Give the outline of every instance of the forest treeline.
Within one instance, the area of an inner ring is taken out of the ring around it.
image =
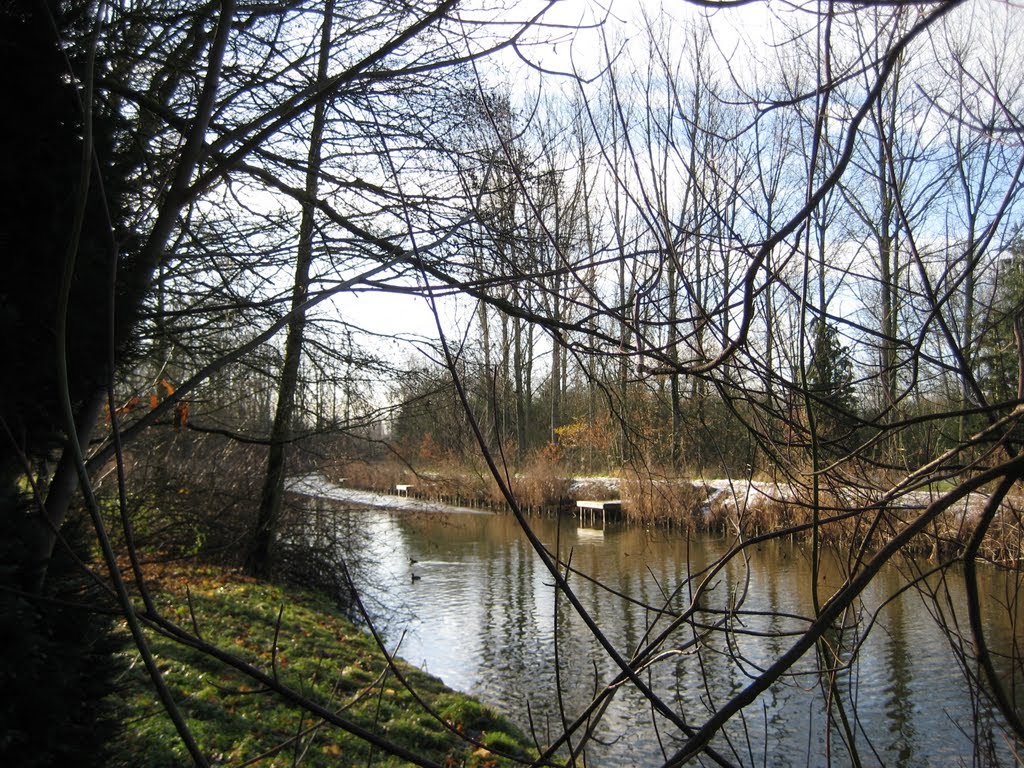
[[[719,730],[806,653],[817,653],[837,736],[855,755],[860,738],[834,679],[850,662],[843,616],[885,562],[909,545],[943,554],[936,520],[980,492],[987,501],[934,569],[972,583],[997,531],[1003,565],[1021,548],[1014,495],[1024,467],[1019,422],[1024,410],[1024,249],[1021,238],[1024,96],[1019,9],[1007,2],[817,3],[780,10],[755,2],[707,16],[688,6],[608,10],[585,2],[569,22],[560,3],[356,2],[47,2],[0,4],[3,84],[15,111],[2,123],[5,277],[0,286],[0,520],[5,624],[22,653],[4,658],[3,689],[36,692],[41,710],[66,678],[67,647],[111,655],[93,635],[110,615],[122,621],[194,763],[209,764],[147,649],[147,632],[198,644],[194,631],[163,619],[148,598],[138,559],[149,554],[214,557],[262,577],[302,568],[289,547],[286,478],[329,462],[395,459],[422,471],[441,461],[487,470],[514,513],[519,507],[509,480],[525,467],[560,463],[568,472],[773,479],[797,490],[811,512],[805,527],[816,549],[832,525],[858,525],[846,583],[818,605],[806,632],[737,694],[701,713],[682,713],[648,690],[652,710],[681,740],[668,765],[702,754],[721,763]],[[1022,670],[1015,650],[1008,660],[1012,681],[995,672],[980,622],[945,627],[963,662],[966,686],[998,711],[1010,739],[1024,740],[1024,724],[1011,692]],[[34,708],[7,706],[6,750],[46,765],[61,756],[36,749],[50,737]],[[380,296],[427,305],[437,324],[393,333],[382,324]],[[627,661],[607,646],[629,683],[670,637],[661,634]],[[555,554],[530,540],[561,594],[585,617]],[[101,698],[109,683],[83,676],[80,696]],[[103,729],[75,726],[71,749]],[[580,722],[566,722],[564,740],[586,739]],[[743,535],[722,562],[743,555]]]

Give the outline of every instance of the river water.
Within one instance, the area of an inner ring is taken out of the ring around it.
[[[351,571],[392,652],[458,688],[502,710],[541,743],[550,743],[620,670],[565,598],[556,601],[552,574],[547,571],[511,515],[382,510],[321,501],[316,504],[319,519],[356,544],[347,554]],[[962,586],[956,572],[926,580],[939,597],[927,600],[917,589],[903,590],[909,576],[930,564],[905,561],[886,569],[863,594],[858,613],[846,616],[848,629],[828,636],[845,664],[836,672],[833,694],[838,695],[862,765],[904,766],[1015,764],[998,720],[966,684],[956,648],[936,619],[966,625]],[[811,565],[806,546],[776,541],[750,550],[747,558],[737,557],[715,578],[694,619],[670,635],[661,658],[644,669],[641,678],[675,714],[676,723],[657,713],[632,683],[618,687],[586,746],[586,766],[660,766],[682,743],[679,720],[696,727],[790,646],[812,612]],[[654,609],[685,610],[700,572],[730,548],[730,540],[633,527],[580,528],[573,518],[529,520],[540,539],[577,570],[568,578],[584,607],[622,657],[630,657],[652,631],[664,629],[669,621]],[[839,709],[827,707],[819,656],[806,654],[786,676],[729,722],[713,746],[731,764],[775,766],[848,765],[853,760],[842,744]],[[1009,654],[1024,638],[1011,621],[1015,581],[994,570],[984,575],[984,620],[991,647]],[[817,585],[822,600],[842,582],[843,562],[826,557]],[[1015,661],[997,656],[996,663],[1011,688]],[[868,619],[877,613],[877,620],[865,634]]]

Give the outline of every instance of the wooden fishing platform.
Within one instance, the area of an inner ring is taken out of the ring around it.
[[[621,500],[577,500],[576,505],[581,522],[595,523],[599,512],[602,520],[602,525],[606,524],[609,519],[615,520],[621,519],[622,505]]]

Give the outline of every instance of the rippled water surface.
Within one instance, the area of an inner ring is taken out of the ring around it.
[[[511,516],[342,508],[317,505],[337,529],[361,533],[352,566],[371,608],[380,618],[392,650],[456,687],[499,707],[544,743],[562,731],[561,719],[573,720],[618,670],[565,598],[555,601],[552,579]],[[1002,735],[986,708],[971,697],[949,640],[936,624],[937,610],[950,619],[963,598],[958,579],[930,580],[944,597],[936,604],[912,589],[899,594],[909,572],[922,564],[903,563],[884,571],[864,594],[860,614],[846,620],[859,626],[884,604],[854,663],[839,672],[837,686],[863,764],[892,766],[969,765],[980,757],[973,742],[987,738],[1006,763],[1012,764]],[[777,542],[752,550],[747,561],[739,558],[715,579],[695,624],[676,631],[664,648],[666,655],[643,672],[643,681],[690,724],[697,726],[789,647],[811,611],[811,571],[805,547]],[[690,603],[691,578],[727,550],[728,541],[636,528],[580,529],[572,519],[534,518],[530,522],[544,543],[597,583],[574,573],[570,578],[582,603],[619,653],[628,658],[648,634],[668,625],[650,606],[683,611]],[[775,766],[806,765],[850,764],[833,729],[827,727],[821,679],[812,653],[804,657],[787,677],[732,720],[714,746],[732,763]],[[657,714],[633,686],[622,686],[599,721],[587,755],[589,766],[658,765],[680,745],[679,728]],[[986,581],[985,618],[991,642],[1001,649],[1012,647],[1006,579],[992,572]],[[825,599],[840,581],[842,563],[829,560],[822,571],[818,593]],[[734,608],[728,634],[704,629],[722,618],[724,608]],[[834,643],[855,641],[854,630],[828,638]]]

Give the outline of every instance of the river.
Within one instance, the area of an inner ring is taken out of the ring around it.
[[[455,687],[497,707],[543,743],[549,743],[619,671],[579,615],[563,597],[556,602],[553,581],[512,516],[371,508],[321,500],[315,506],[318,518],[356,544],[348,554],[351,570],[392,651]],[[940,600],[925,599],[916,589],[900,591],[921,563],[905,561],[884,570],[863,595],[858,614],[845,618],[849,629],[828,637],[849,663],[837,672],[836,685],[862,764],[907,767],[1013,763],[1002,731],[984,702],[971,695],[951,640],[938,626],[936,615],[964,623],[962,587],[956,576],[929,579]],[[715,579],[694,620],[672,634],[662,658],[643,670],[642,678],[687,725],[697,726],[790,646],[811,612],[811,567],[807,547],[786,541],[765,544],[736,559]],[[531,525],[546,545],[595,582],[574,573],[569,579],[582,603],[619,653],[628,658],[650,631],[663,629],[668,621],[650,606],[680,611],[690,604],[691,577],[726,552],[732,541],[636,527],[579,528],[573,518],[531,518]],[[806,654],[787,676],[731,720],[713,745],[729,763],[785,767],[850,763],[834,708],[830,725],[815,654]],[[587,766],[659,766],[682,743],[679,725],[656,713],[634,685],[619,687],[586,746]],[[985,623],[991,645],[1007,652],[1024,639],[1024,632],[1014,630],[1007,598],[1016,582],[994,570],[985,574]],[[843,563],[837,558],[824,559],[818,588],[823,600],[842,582]],[[998,657],[1000,671],[1009,678],[1017,663]],[[878,620],[864,637],[865,620],[877,611]],[[856,641],[862,643],[852,662],[848,649]]]

